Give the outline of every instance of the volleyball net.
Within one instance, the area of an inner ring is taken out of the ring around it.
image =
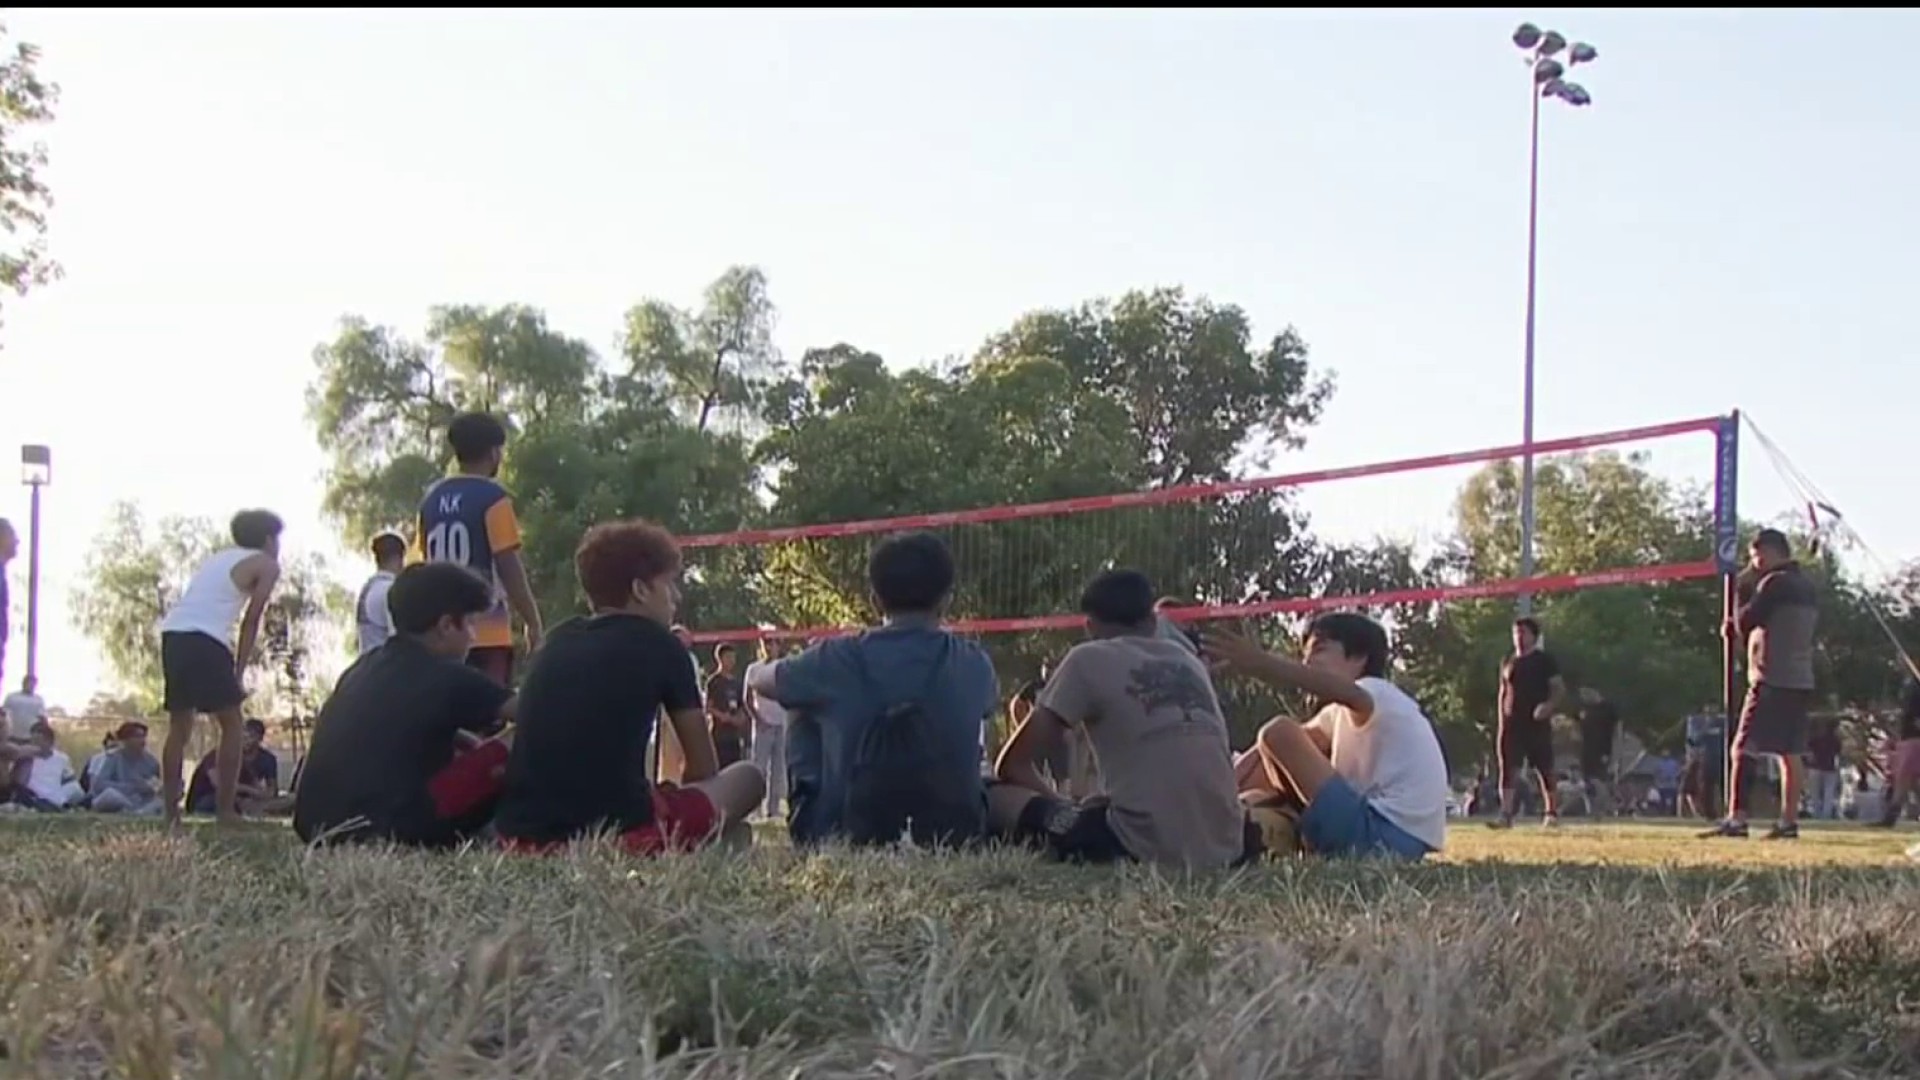
[[[851,632],[876,620],[869,604],[865,565],[872,545],[889,534],[922,529],[944,536],[953,552],[958,574],[948,622],[954,630],[973,635],[1015,635],[1079,629],[1078,598],[1086,582],[1101,570],[1122,565],[1145,572],[1175,605],[1164,613],[1181,623],[1311,613],[1342,608],[1373,609],[1711,578],[1736,572],[1739,555],[1737,504],[1738,413],[1547,440],[1328,469],[1013,505],[959,509],[866,520],[797,525],[680,538],[688,557],[689,615],[696,641],[802,641]],[[1536,461],[1686,436],[1713,444],[1712,534],[1698,537],[1698,559],[1357,592],[1349,584],[1365,577],[1313,539],[1290,493],[1311,486],[1519,459],[1530,450]]]

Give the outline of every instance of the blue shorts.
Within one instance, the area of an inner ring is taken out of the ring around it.
[[[1299,821],[1300,833],[1314,852],[1329,856],[1384,857],[1418,862],[1433,849],[1390,821],[1336,773],[1325,782]]]

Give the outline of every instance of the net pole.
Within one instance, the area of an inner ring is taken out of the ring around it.
[[[1739,676],[1739,655],[1744,641],[1731,627],[1738,608],[1738,576],[1740,568],[1740,533],[1738,513],[1738,460],[1740,415],[1737,409],[1719,421],[1716,431],[1716,452],[1714,502],[1714,557],[1722,580],[1722,648],[1721,687],[1724,723],[1723,797],[1730,812],[1735,793],[1734,785],[1737,760],[1732,748],[1739,712],[1744,703]]]

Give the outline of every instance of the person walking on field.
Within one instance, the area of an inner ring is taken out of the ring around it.
[[[1502,662],[1500,682],[1497,745],[1502,814],[1488,826],[1503,829],[1512,827],[1518,799],[1518,786],[1524,767],[1530,765],[1536,774],[1544,804],[1544,825],[1554,828],[1558,823],[1558,794],[1554,768],[1552,719],[1567,702],[1567,690],[1556,659],[1542,648],[1540,623],[1529,616],[1514,621],[1512,633],[1514,653]]]
[[[1730,639],[1746,641],[1748,688],[1735,733],[1729,812],[1725,820],[1700,835],[1704,838],[1746,838],[1749,834],[1745,777],[1754,757],[1765,755],[1778,758],[1782,775],[1780,820],[1764,837],[1777,840],[1798,839],[1798,809],[1814,687],[1813,659],[1818,610],[1818,589],[1793,558],[1786,535],[1776,529],[1762,529],[1750,545],[1751,574],[1757,581],[1749,597],[1741,602],[1722,633]]]
[[[170,824],[180,821],[185,751],[199,713],[212,715],[220,726],[216,765],[216,817],[223,822],[239,821],[236,799],[244,736],[241,706],[246,696],[242,678],[253,654],[264,610],[281,573],[278,555],[283,522],[271,511],[256,509],[239,511],[229,524],[233,546],[211,555],[197,568],[177,602],[160,623],[164,704],[169,724],[161,761],[164,811]],[[237,643],[228,645],[236,621],[240,622]]]

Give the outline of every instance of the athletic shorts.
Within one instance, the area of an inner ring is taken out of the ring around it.
[[[469,648],[466,658],[467,665],[487,675],[491,680],[504,687],[511,687],[514,668],[514,652],[512,646],[485,646]]]
[[[1319,854],[1333,856],[1383,857],[1417,862],[1434,850],[1389,820],[1342,777],[1335,773],[1325,781],[1299,821],[1299,833],[1309,849]]]
[[[1551,723],[1534,719],[1514,720],[1503,719],[1498,727],[1497,750],[1500,784],[1504,789],[1515,786],[1524,767],[1529,766],[1543,778],[1552,779],[1554,775],[1554,757]]]
[[[706,794],[696,789],[678,787],[668,782],[654,785],[652,792],[654,819],[652,823],[616,834],[615,841],[627,854],[646,857],[670,852],[691,852],[715,842],[720,834],[721,820],[717,809]],[[510,852],[529,854],[547,854],[564,848],[567,841],[537,841],[502,836],[501,845]]]
[[[1734,753],[1745,755],[1799,756],[1805,752],[1810,723],[1809,719],[1813,696],[1812,690],[1775,687],[1763,683],[1748,688],[1735,736]]]
[[[236,673],[234,655],[226,644],[204,633],[189,631],[174,631],[161,634],[161,663],[164,687],[163,706],[167,712],[214,713],[239,706],[245,699],[246,693]]]

